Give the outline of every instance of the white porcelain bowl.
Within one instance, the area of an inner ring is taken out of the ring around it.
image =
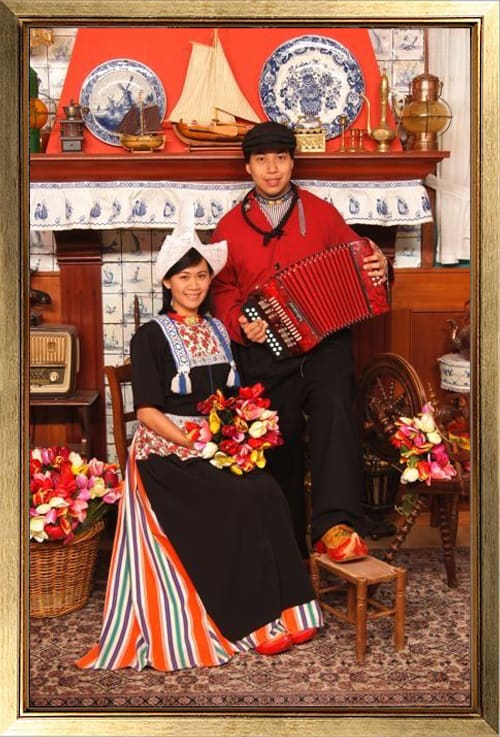
[[[470,392],[470,362],[457,353],[449,353],[438,358],[441,376],[441,387],[449,391],[465,393]]]

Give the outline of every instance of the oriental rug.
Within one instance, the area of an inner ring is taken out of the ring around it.
[[[353,628],[330,615],[325,616],[325,629],[312,641],[275,657],[261,656],[253,651],[236,656],[225,666],[163,673],[152,670],[82,671],[73,664],[95,642],[100,630],[109,552],[102,551],[99,555],[94,588],[88,603],[83,609],[60,617],[30,620],[29,651],[29,709],[45,711],[113,711],[206,712],[229,711],[233,713],[263,711],[294,712],[367,712],[399,709],[466,711],[471,705],[471,590],[469,552],[465,547],[457,550],[458,589],[449,589],[446,584],[441,549],[421,548],[401,551],[396,562],[408,570],[406,601],[406,647],[396,654],[392,640],[392,618],[382,618],[368,622],[367,653],[364,665],[355,664]],[[381,587],[376,594],[382,598],[390,594]]]

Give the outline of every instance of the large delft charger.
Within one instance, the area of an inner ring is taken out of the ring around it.
[[[242,310],[251,321],[260,318],[267,322],[266,343],[276,358],[281,359],[309,351],[328,335],[363,320],[389,312],[388,285],[375,283],[362,267],[364,257],[372,254],[373,250],[368,238],[360,240],[331,247],[302,259],[282,269],[262,285],[258,285],[250,292]]]

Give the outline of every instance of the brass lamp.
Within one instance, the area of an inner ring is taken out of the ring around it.
[[[39,153],[41,140],[40,129],[47,123],[48,117],[48,108],[38,96],[39,92],[39,81],[36,71],[30,67],[29,70],[29,151],[33,153]]]
[[[452,113],[449,105],[441,96],[442,83],[435,75],[424,73],[414,78],[411,83],[411,92],[398,116],[401,124],[408,135],[408,148],[415,150],[438,150],[438,136],[444,133],[451,123]]]

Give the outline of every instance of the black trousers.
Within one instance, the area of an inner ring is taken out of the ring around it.
[[[364,534],[363,513],[361,503],[363,483],[362,452],[354,411],[355,382],[351,330],[344,330],[330,336],[306,355],[277,361],[265,345],[253,344],[248,346],[232,345],[244,384],[263,382],[272,407],[279,412],[280,428],[286,444],[267,453],[268,468],[281,486],[290,507],[296,537],[303,556],[307,554],[305,537],[306,525],[304,479],[306,467],[310,466],[312,486],[311,536],[314,543],[333,525],[344,522],[354,527],[360,534]]]

